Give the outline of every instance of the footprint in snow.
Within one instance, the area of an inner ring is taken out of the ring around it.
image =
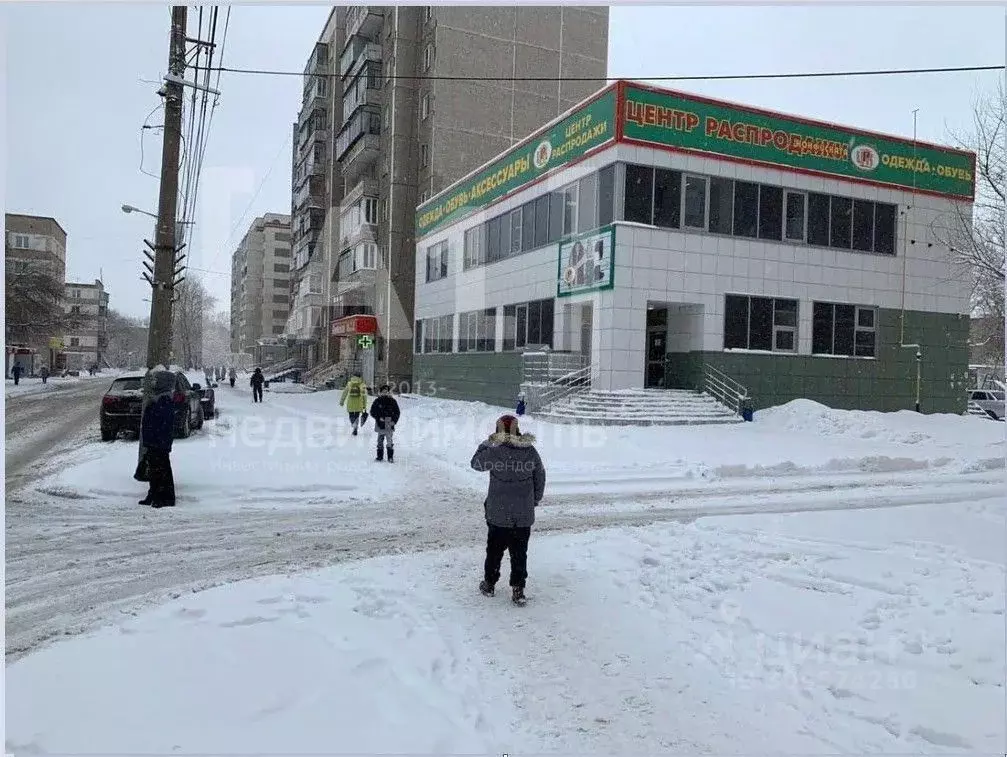
[[[972,746],[967,740],[956,734],[937,731],[923,726],[916,726],[909,730],[909,734],[925,741],[935,746],[967,750],[971,750]]]
[[[228,628],[248,626],[257,625],[257,624],[274,622],[280,619],[275,617],[269,618],[258,616],[251,616],[237,620],[224,622],[218,625],[223,628]]]

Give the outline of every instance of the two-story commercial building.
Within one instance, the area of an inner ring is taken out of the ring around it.
[[[414,355],[416,385],[444,396],[511,404],[522,381],[522,352],[542,350],[582,356],[594,389],[703,388],[711,368],[746,388],[756,409],[804,397],[836,407],[892,410],[920,405],[924,412],[963,412],[967,370],[969,285],[934,230],[972,216],[975,155],[954,149],[622,81],[605,89],[418,207]]]

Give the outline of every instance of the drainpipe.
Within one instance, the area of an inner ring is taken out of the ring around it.
[[[900,349],[916,349],[915,411],[920,413],[921,374],[922,348],[920,344],[905,344],[905,312],[907,261],[907,256],[909,245],[909,211],[915,209],[916,193],[916,175],[913,171],[913,182],[910,206],[906,207],[903,240],[903,260],[900,326]],[[913,114],[914,123],[913,132],[913,153],[915,162],[917,146],[917,127],[918,109],[914,109]]]
[[[390,373],[390,344],[392,297],[391,268],[392,262],[392,231],[394,223],[394,212],[393,199],[395,183],[395,159],[394,136],[396,132],[396,114],[395,110],[397,83],[396,74],[399,66],[398,51],[398,33],[399,7],[395,6],[393,12],[393,47],[392,51],[393,61],[390,112],[391,132],[389,136],[389,150],[390,154],[389,171],[388,224],[388,243],[386,253],[386,321],[384,341],[384,349],[386,369],[385,374],[385,383],[391,384]]]

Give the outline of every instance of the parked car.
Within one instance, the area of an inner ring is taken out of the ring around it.
[[[1005,417],[1005,392],[1001,390],[979,389],[974,389],[969,391],[968,396],[968,402],[982,409],[987,415],[996,420],[1003,420]]]
[[[215,393],[214,389],[218,384],[213,383],[208,386],[202,386],[199,384],[192,384],[192,389],[200,394],[200,401],[202,408],[204,418],[211,419],[215,417]]]
[[[113,441],[122,430],[139,434],[143,395],[142,384],[145,373],[136,373],[118,377],[114,380],[102,399],[99,417],[102,441]],[[176,409],[175,437],[188,438],[193,429],[201,429],[204,419],[200,392],[195,390],[183,373],[177,371],[173,399]]]

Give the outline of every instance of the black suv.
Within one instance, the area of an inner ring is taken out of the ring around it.
[[[142,403],[142,384],[145,373],[123,375],[115,379],[102,399],[99,418],[100,422],[101,437],[103,441],[113,441],[121,431],[128,431],[139,435]],[[188,438],[192,430],[201,428],[204,420],[200,391],[191,384],[182,372],[177,372],[173,399],[176,409],[175,437]]]

